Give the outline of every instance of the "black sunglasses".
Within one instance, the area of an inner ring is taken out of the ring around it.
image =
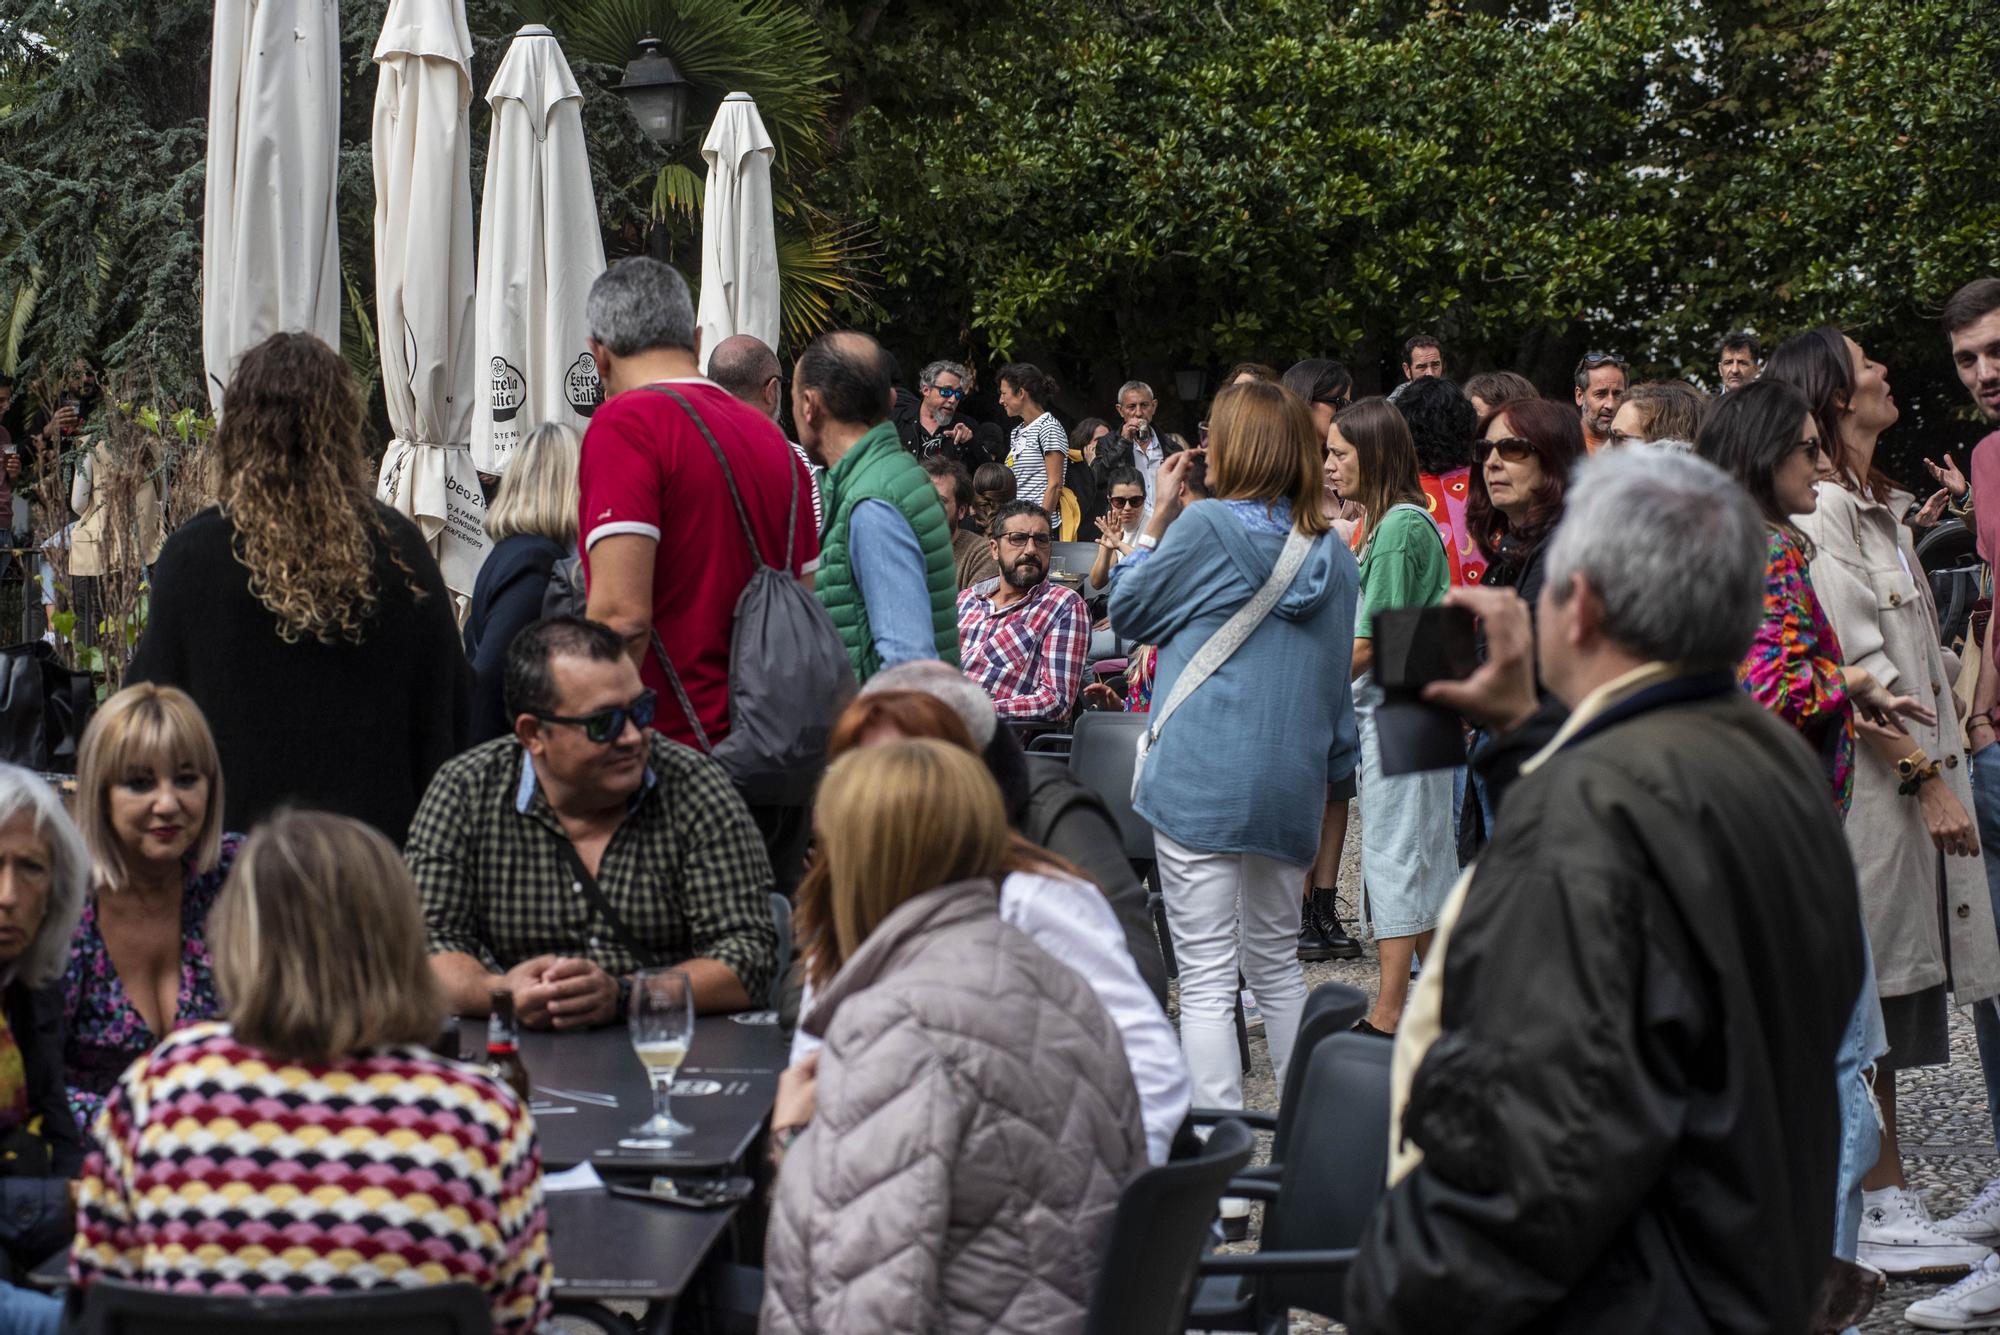
[[[611,742],[622,734],[628,718],[641,729],[651,726],[657,707],[657,693],[648,688],[627,705],[607,707],[584,716],[565,716],[538,711],[534,716],[542,721],[580,727],[590,742],[601,745]]]
[[[1515,463],[1521,462],[1535,456],[1537,452],[1532,442],[1524,438],[1509,437],[1496,440],[1481,439],[1474,444],[1475,461],[1483,465],[1491,454],[1497,451],[1504,461]]]
[[[1107,500],[1107,507],[1112,508],[1122,509],[1129,508],[1141,508],[1144,503],[1144,497],[1112,497]]]
[[[1624,370],[1627,365],[1624,359],[1616,353],[1599,351],[1588,351],[1581,358],[1576,369],[1580,372],[1587,368],[1594,369],[1606,365],[1615,365]]]

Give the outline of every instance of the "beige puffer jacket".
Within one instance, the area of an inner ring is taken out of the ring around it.
[[[1006,1332],[1058,1335],[1081,1330],[1122,1185],[1147,1163],[1139,1106],[1117,1031],[1084,981],[998,917],[998,888],[978,880],[927,891],[892,912],[837,974],[804,1022],[822,1037],[815,1118],[787,1154],[778,1179],[766,1248],[767,1283],[761,1328],[765,1333]]]

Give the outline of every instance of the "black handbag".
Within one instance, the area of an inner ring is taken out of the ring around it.
[[[90,673],[69,668],[57,659],[55,647],[44,640],[0,647],[0,760],[43,772],[74,774],[80,739],[95,707],[95,683]]]

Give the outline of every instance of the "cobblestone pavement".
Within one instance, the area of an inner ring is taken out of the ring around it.
[[[2000,1153],[1996,1155],[1971,1022],[1956,1010],[1951,1015],[1952,1059],[1950,1065],[1904,1073],[1898,1088],[1898,1105],[1906,1170],[1913,1186],[1927,1194],[1934,1217],[1948,1217],[1966,1204],[1990,1178],[2000,1174]],[[1937,1281],[1891,1283],[1860,1330],[1867,1335],[1917,1331],[1901,1317],[1907,1305],[1941,1288]],[[1348,983],[1373,997],[1378,976],[1371,946],[1362,960],[1305,966],[1308,988],[1330,980]],[[1276,1091],[1261,1033],[1252,1033],[1252,1073],[1245,1080],[1246,1107],[1275,1107]],[[1291,1329],[1298,1332],[1339,1332],[1345,1327],[1310,1313],[1294,1312]],[[1343,887],[1353,885],[1357,876],[1358,831],[1351,837],[1342,877]],[[1253,1241],[1231,1251],[1254,1248]]]

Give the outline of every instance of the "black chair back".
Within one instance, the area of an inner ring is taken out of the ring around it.
[[[82,1301],[81,1335],[312,1335],[344,1335],[361,1330],[370,1335],[492,1335],[490,1297],[480,1289],[466,1283],[412,1288],[386,1288],[363,1293],[311,1296],[219,1296],[168,1292],[100,1278],[88,1287]]]
[[[1076,778],[1097,793],[1111,812],[1123,838],[1126,856],[1132,861],[1149,863],[1155,860],[1154,829],[1132,809],[1131,793],[1138,737],[1150,723],[1150,714],[1100,711],[1086,711],[1077,715],[1069,758],[1070,766]]]
[[[773,891],[770,896],[770,901],[777,941],[775,956],[776,965],[765,1001],[766,1008],[774,1010],[781,1009],[794,954],[794,942],[791,901],[785,894]]]
[[[1196,1155],[1144,1171],[1128,1183],[1120,1198],[1110,1241],[1086,1320],[1085,1335],[1179,1335],[1184,1329],[1199,1257],[1206,1249],[1217,1204],[1227,1181],[1247,1164],[1254,1150],[1254,1134],[1242,1122],[1221,1121]]]
[[[1306,1000],[1284,1087],[1280,1093],[1277,1124],[1271,1158],[1274,1163],[1283,1164],[1289,1161],[1300,1096],[1310,1064],[1310,1055],[1326,1038],[1353,1029],[1354,1023],[1367,1014],[1370,1002],[1366,994],[1348,984],[1329,982],[1312,989]],[[1374,1040],[1386,1049],[1393,1045]]]
[[[1259,1252],[1348,1249],[1358,1245],[1363,1229],[1385,1191],[1390,1137],[1389,1117],[1392,1044],[1374,1036],[1344,1031],[1327,1037],[1311,1048],[1290,1121],[1291,1152],[1286,1155],[1277,1199],[1266,1208]],[[1258,1309],[1266,1313],[1298,1308],[1341,1319],[1347,1267],[1340,1264],[1305,1275],[1258,1278]]]

